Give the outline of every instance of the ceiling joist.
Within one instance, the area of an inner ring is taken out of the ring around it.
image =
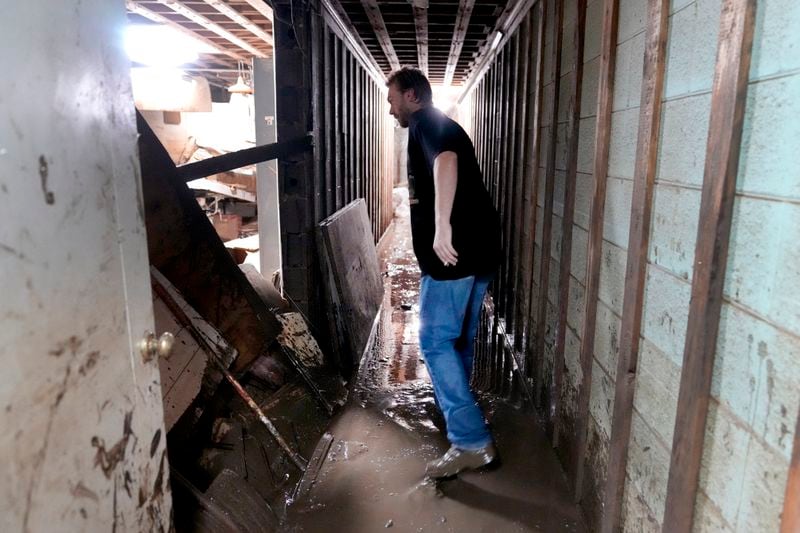
[[[249,31],[272,47],[274,44],[273,36],[266,32],[252,21],[234,9],[224,1],[220,0],[202,0],[207,4],[226,16],[230,19]],[[256,4],[255,0],[252,2]]]
[[[270,6],[266,4],[264,0],[243,0],[248,4],[266,18],[271,21],[274,21],[273,15],[273,11]]]
[[[253,55],[253,56],[261,58],[267,57],[267,54],[228,31],[223,28],[203,15],[175,0],[157,0],[158,3],[165,6],[184,17],[225,39]]]
[[[222,48],[212,41],[192,31],[178,23],[137,3],[132,0],[126,0],[126,6],[127,10],[154,22],[161,24],[167,25],[180,32],[192,38],[202,42],[217,53],[225,55],[237,60],[246,60],[244,55]]]
[[[475,0],[460,0],[457,16],[446,69],[443,82],[443,85],[448,86],[452,83],[453,77],[459,60],[475,2]]]
[[[427,4],[423,8],[419,3],[415,3],[412,7],[414,15],[418,61],[418,68],[424,72],[427,77],[428,74],[428,13]]]
[[[392,70],[396,70],[400,68],[400,63],[397,56],[388,33],[385,23],[378,4],[377,0],[360,0],[363,6],[374,32],[387,59]]]

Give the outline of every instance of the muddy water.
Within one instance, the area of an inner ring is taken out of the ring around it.
[[[434,403],[431,385],[420,356],[417,341],[418,315],[417,299],[419,274],[411,249],[406,203],[402,203],[396,215],[396,235],[384,262],[386,290],[383,314],[374,349],[362,362],[351,401],[329,429],[335,440],[308,496],[290,506],[283,530],[297,532],[447,531],[451,532],[584,531],[577,507],[572,504],[565,479],[537,420],[498,399],[485,398],[481,401],[503,461],[500,468],[489,472],[467,473],[454,480],[434,484],[423,479],[425,463],[447,450],[442,418]]]

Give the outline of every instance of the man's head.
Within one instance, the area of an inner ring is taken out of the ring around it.
[[[408,127],[410,115],[420,109],[432,105],[432,92],[430,84],[425,75],[418,69],[406,66],[391,73],[387,80],[388,94],[387,99],[390,105],[390,114],[396,118],[402,127]]]

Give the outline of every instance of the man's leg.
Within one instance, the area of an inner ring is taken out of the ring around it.
[[[480,450],[490,445],[492,440],[469,386],[468,376],[460,353],[455,348],[456,341],[461,337],[475,280],[471,277],[454,280],[438,281],[423,275],[420,294],[420,347],[428,369],[437,399],[445,418],[448,431],[448,438],[453,445],[463,450]]]
[[[491,274],[486,276],[476,276],[467,307],[467,311],[461,335],[456,343],[456,348],[460,355],[467,377],[467,382],[470,382],[473,367],[474,353],[474,343],[478,328],[485,295],[492,278]]]

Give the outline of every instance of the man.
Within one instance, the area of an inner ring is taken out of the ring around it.
[[[483,181],[471,140],[461,127],[432,106],[432,91],[428,80],[420,70],[404,67],[389,76],[387,84],[390,113],[402,126],[409,129],[408,156],[408,183],[413,246],[422,274],[420,289],[420,346],[433,386],[436,399],[444,415],[451,447],[443,457],[428,463],[425,473],[433,479],[453,476],[464,470],[484,467],[495,460],[496,452],[491,435],[469,386],[473,355],[473,346],[484,296],[498,263],[500,246],[499,219]]]

